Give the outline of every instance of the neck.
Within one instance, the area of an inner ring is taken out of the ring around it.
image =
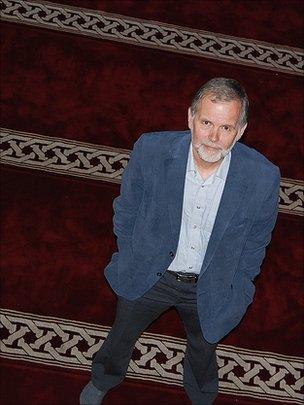
[[[193,155],[196,166],[203,179],[205,179],[208,177],[217,170],[217,169],[221,164],[223,160],[223,158],[216,162],[208,162],[201,159],[196,149],[193,146]]]

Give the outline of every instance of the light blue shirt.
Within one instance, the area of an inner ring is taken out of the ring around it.
[[[169,266],[169,270],[173,271],[193,273],[199,273],[201,269],[215,220],[222,195],[226,180],[231,158],[231,151],[226,155],[221,164],[216,171],[205,180],[201,176],[196,167],[193,155],[192,143],[190,143],[186,173],[183,201],[183,207],[181,225],[178,246],[175,258]]]

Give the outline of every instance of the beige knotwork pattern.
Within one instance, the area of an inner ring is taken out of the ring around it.
[[[97,146],[69,140],[56,140],[56,138],[38,137],[12,131],[1,130],[1,148],[0,157],[2,163],[57,173],[67,174],[82,177],[88,177],[103,181],[120,182],[123,171],[126,166],[129,159],[129,152],[122,150],[107,147]]]
[[[91,178],[95,180],[102,180],[116,183],[120,183],[123,171],[129,161],[130,151],[123,149],[85,143],[72,140],[49,137],[6,129],[0,129],[0,147],[1,145],[0,158],[2,163],[7,164],[74,176]],[[303,215],[304,211],[303,206],[303,199],[304,182],[298,180],[281,178],[279,210],[281,212],[297,215]]]
[[[1,356],[7,358],[16,360],[21,359],[27,361],[63,367],[88,370],[94,353],[98,350],[108,333],[109,327],[90,324],[65,319],[42,316],[5,309],[1,309]],[[288,357],[280,354],[257,351],[231,346],[219,345],[217,351],[220,383],[220,392],[236,395],[243,395],[256,398],[273,399],[300,404],[303,399],[303,390],[304,370],[302,358]],[[186,344],[185,340],[168,336],[144,333],[137,342],[132,361],[129,366],[127,377],[148,380],[166,384],[182,385],[182,363]]]
[[[195,56],[204,57],[263,68],[297,74],[303,73],[303,50],[295,48],[228,36],[200,30],[195,30],[163,23],[159,23],[106,13],[95,10],[89,10],[53,3],[45,3],[41,1],[13,0],[3,0],[1,16],[3,20],[38,26],[46,28],[71,32],[99,38],[134,44],[140,46],[150,47],[168,51],[191,54]]]

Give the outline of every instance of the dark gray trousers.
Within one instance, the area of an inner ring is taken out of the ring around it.
[[[171,274],[167,272],[147,293],[138,299],[130,301],[118,296],[116,318],[107,338],[102,346],[93,358],[92,367],[92,382],[100,390],[107,391],[120,383],[125,376],[135,343],[143,331],[166,310],[172,306],[176,308],[183,322],[187,336],[187,346],[185,355],[183,381],[185,390],[194,405],[211,405],[218,394],[218,371],[215,352],[216,344],[210,344],[203,337],[197,312],[196,299],[196,284],[186,283],[179,281]]]

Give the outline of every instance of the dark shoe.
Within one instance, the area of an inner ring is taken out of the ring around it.
[[[102,404],[102,401],[106,393],[97,389],[93,384],[91,380],[83,389],[80,395],[79,400],[80,405],[98,405]]]

